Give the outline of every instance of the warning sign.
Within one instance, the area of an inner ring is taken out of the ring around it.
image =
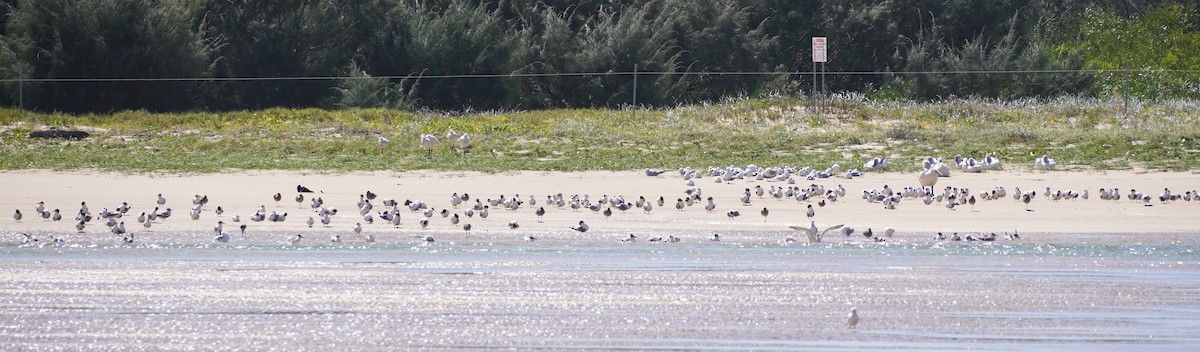
[[[827,62],[827,37],[812,37],[812,42],[813,62],[820,62],[822,63]]]

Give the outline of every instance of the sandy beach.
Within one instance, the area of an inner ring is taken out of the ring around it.
[[[1185,192],[1200,187],[1200,175],[1189,173],[1081,172],[996,172],[952,175],[936,186],[968,187],[974,194],[1003,185],[1011,197],[948,208],[907,198],[890,211],[860,198],[864,189],[917,187],[915,174],[871,173],[859,178],[800,181],[795,186],[845,187],[846,196],[815,209],[818,225],[847,224],[857,230],[850,238],[834,236],[813,244],[787,225],[807,225],[806,202],[753,197],[749,206],[738,200],[745,188],[790,186],[780,182],[696,180],[705,198],[712,196],[718,207],[709,213],[699,204],[676,211],[674,203],[688,188],[676,172],[648,178],[639,171],[568,173],[524,172],[497,174],[430,172],[331,174],[260,172],[186,176],[24,171],[0,173],[7,186],[0,207],[7,212],[0,225],[0,350],[495,350],[965,350],[1194,350],[1200,346],[1200,273],[1199,202],[1104,201],[1094,194],[1100,188]],[[452,192],[482,199],[519,194],[528,203],[515,211],[492,209],[487,219],[461,217],[475,227],[469,234],[436,213],[425,230],[417,222],[423,215],[403,209],[400,227],[378,221],[363,228],[377,239],[368,244],[350,230],[361,218],[353,207],[368,189],[381,199],[422,200],[438,210],[448,207]],[[582,195],[669,200],[665,207],[604,214],[545,206],[546,194]],[[138,239],[127,245],[96,220],[80,233],[70,220],[84,201],[93,213],[128,202],[132,210],[121,219]],[[1053,201],[1039,194],[1028,206],[1011,198],[1012,189],[1092,191],[1090,199]],[[933,240],[934,233],[976,235],[1017,230],[1020,240],[958,242]],[[175,214],[145,229],[130,218],[153,208],[160,192]],[[314,195],[340,210],[328,226],[304,224],[314,213],[307,199]],[[858,235],[869,227],[878,233],[887,225],[898,231],[888,242],[877,243]],[[65,214],[61,222],[42,220],[32,210],[38,201]],[[284,222],[246,220],[259,207],[289,215]],[[197,221],[188,217],[193,195],[208,195],[209,202]],[[234,234],[228,244],[212,241],[217,220]],[[863,317],[856,329],[847,328],[846,314],[854,306]],[[298,183],[314,190],[302,205],[294,201]],[[680,237],[680,243],[650,243],[650,237]],[[591,226],[585,234],[569,229],[583,219]],[[533,211],[538,207],[548,208],[541,223]],[[19,223],[10,216],[15,208],[26,214]],[[247,224],[247,235],[236,234],[239,224]],[[305,237],[301,244],[287,242],[297,234]],[[631,234],[640,236],[637,242],[621,242]],[[25,244],[23,233],[40,241]]]
[[[939,193],[943,187],[967,188],[974,194],[1005,186],[1010,197],[947,209],[940,203],[926,205],[916,198],[905,199],[892,210],[884,210],[881,204],[864,201],[862,191],[919,186],[915,175],[907,173],[871,173],[851,180],[836,178],[798,181],[796,185],[773,182],[746,180],[718,183],[707,177],[695,181],[704,198],[713,197],[717,207],[712,213],[704,211],[702,202],[678,212],[673,206],[688,188],[677,173],[669,172],[654,178],[642,175],[640,171],[564,173],[530,172],[492,174],[415,171],[371,174],[308,174],[281,172],[171,176],[41,172],[0,172],[8,187],[0,204],[6,215],[0,228],[10,232],[39,231],[75,233],[71,219],[85,201],[93,213],[128,202],[132,214],[153,210],[157,193],[169,200],[162,208],[173,208],[174,217],[152,229],[178,232],[203,231],[237,213],[246,218],[263,205],[269,211],[288,212],[287,222],[250,223],[250,231],[307,231],[306,218],[314,213],[308,201],[296,204],[296,184],[312,188],[326,205],[340,210],[327,229],[350,230],[360,219],[355,205],[361,195],[370,190],[382,199],[421,200],[438,209],[449,208],[451,193],[468,194],[480,200],[518,195],[526,202],[531,194],[540,203],[512,211],[493,209],[488,219],[472,221],[477,234],[509,234],[507,222],[517,220],[523,231],[552,235],[571,235],[569,228],[582,220],[589,222],[593,233],[613,234],[672,232],[786,232],[788,225],[807,225],[806,205],[818,203],[754,196],[749,206],[738,199],[746,188],[821,185],[829,189],[842,185],[847,195],[816,210],[817,225],[845,224],[858,229],[894,227],[901,236],[926,236],[938,232],[986,233],[1012,231],[1053,234],[1080,234],[1189,233],[1200,230],[1200,219],[1195,218],[1200,202],[1145,203],[1126,200],[1104,201],[1095,196],[1096,190],[1118,188],[1124,196],[1132,188],[1156,196],[1166,187],[1179,194],[1200,188],[1200,174],[1185,172],[992,172],[977,174],[957,173],[936,183]],[[666,205],[645,213],[640,209],[618,212],[608,219],[588,211],[546,206],[546,195],[587,196],[595,203],[602,197],[622,196],[631,203],[640,196],[649,200],[666,199]],[[406,233],[417,230],[418,212],[404,212],[400,229],[378,224],[366,228]],[[1091,191],[1090,199],[1052,201],[1042,195],[1048,186],[1053,191]],[[32,208],[42,200],[48,209],[60,209],[67,220],[55,223],[37,219]],[[194,195],[205,195],[211,200],[198,221],[187,219]],[[1024,204],[1010,198],[1015,188],[1038,191],[1027,212]],[[426,231],[462,234],[461,229],[435,217]],[[11,212],[17,208],[27,214],[21,223],[12,222]],[[536,207],[547,207],[543,223],[533,214]],[[87,233],[105,233],[103,226],[89,226]],[[219,204],[226,212],[223,218],[211,213]],[[733,220],[725,215],[731,209],[743,215]],[[759,215],[762,208],[770,209],[766,221]],[[282,193],[282,202],[271,200],[274,193]]]

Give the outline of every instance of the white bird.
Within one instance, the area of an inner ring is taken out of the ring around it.
[[[230,237],[228,233],[223,231],[221,231],[218,236],[217,235],[214,239],[215,241],[225,243],[229,241]]]
[[[465,153],[470,146],[472,141],[471,140],[467,133],[463,133],[457,140],[459,146],[461,150]]]
[[[157,197],[156,201],[158,205],[165,205],[166,201],[165,197],[161,194],[161,193],[157,195]]]
[[[385,149],[388,147],[389,141],[388,139],[382,136],[381,136],[379,137],[378,138],[378,145],[380,149]]]
[[[994,157],[989,154],[986,154],[982,162],[983,169],[991,170],[999,168],[1001,164],[1001,162],[998,158]]]
[[[868,161],[863,165],[863,169],[868,170],[879,170],[887,168],[888,166],[887,160],[881,157],[877,157]]]
[[[303,236],[298,234],[290,240],[290,243],[294,245],[297,244],[298,244],[302,241],[303,237]]]
[[[918,175],[918,180],[922,188],[928,188],[932,191],[933,186],[937,183],[939,176],[938,172],[933,169],[925,169]]]
[[[571,229],[581,233],[586,232],[588,231],[589,227],[585,222],[581,220],[578,226],[572,227],[571,228]]]
[[[421,148],[427,150],[427,155],[432,157],[432,149],[440,143],[437,137],[431,134],[422,134],[420,140],[420,144]]]
[[[335,234],[331,236],[331,242],[334,243],[340,243],[341,241],[341,239],[340,234]]]
[[[788,226],[791,228],[805,233],[810,243],[817,243],[821,242],[822,238],[826,234],[830,231],[839,229],[843,227],[843,224],[832,226],[818,232],[818,228],[815,224],[815,221],[810,222],[810,227],[794,226]]]
[[[884,231],[883,233],[885,237],[890,238],[894,235],[895,231],[895,229],[891,227],[885,227]]]
[[[307,226],[311,228],[315,224],[315,220],[314,217],[310,216],[309,216],[307,221],[306,222]]]
[[[1035,159],[1034,163],[1035,169],[1047,170],[1054,169],[1056,165],[1055,160],[1051,158],[1046,155],[1042,155],[1042,156]]]
[[[362,227],[361,223],[356,223],[353,229],[354,232],[356,236],[360,235],[362,232]]]
[[[847,319],[847,323],[850,329],[856,329],[856,325],[859,323],[860,319],[856,308],[852,308]]]

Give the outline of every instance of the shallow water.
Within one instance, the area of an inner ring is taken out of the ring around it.
[[[72,238],[60,245],[0,244],[0,350],[481,350],[485,349],[710,350],[1196,350],[1200,343],[1200,241],[1188,235],[1068,235],[997,242],[941,242],[911,239],[882,243],[830,240],[820,244],[780,243],[778,233],[729,234],[719,243],[694,234],[681,243],[623,243],[598,235],[527,242],[505,238],[446,236],[430,246],[404,236],[377,242],[282,244],[285,233],[218,245],[205,242],[206,234],[174,234],[178,242],[120,244],[110,239]],[[844,321],[850,307],[857,307],[863,320],[854,331]]]

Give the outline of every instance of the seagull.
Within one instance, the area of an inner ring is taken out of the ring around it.
[[[340,234],[335,234],[331,236],[331,242],[334,243],[340,243],[341,241],[341,239]]]
[[[297,185],[297,192],[300,193],[312,193],[314,192],[310,189],[306,187],[301,185]]]
[[[301,208],[304,201],[304,195],[302,194],[298,194],[295,198],[295,202],[298,203],[298,209],[300,206]]]
[[[815,210],[811,204],[809,204],[807,205],[806,216],[811,220],[815,215]]]
[[[710,239],[710,241],[715,241],[713,242],[720,241],[721,241],[720,236],[719,234],[713,234],[713,235]]]
[[[424,237],[424,242],[425,240],[426,244],[432,244],[436,242],[434,238],[432,236],[428,236],[428,235]]]
[[[227,232],[221,231],[218,236],[217,236],[213,239],[218,242],[226,243],[230,240],[230,236]]]
[[[217,216],[221,216],[224,212],[223,208],[222,207],[218,205],[214,211]]]
[[[278,205],[282,198],[282,194],[277,192],[277,193],[272,196],[273,200],[276,201],[277,205]]]
[[[850,329],[856,329],[856,325],[858,324],[860,319],[856,308],[852,308],[847,319],[847,323]]]
[[[810,222],[810,227],[792,226],[788,226],[791,228],[805,233],[810,243],[819,243],[827,232],[839,229],[845,226],[841,224],[829,227],[825,229],[818,232],[818,228],[815,224],[815,221]]]
[[[389,141],[388,139],[382,136],[378,136],[378,143],[379,149],[385,149],[388,147]]]
[[[1046,155],[1042,155],[1042,156],[1035,159],[1034,163],[1035,169],[1047,170],[1054,169],[1056,165],[1055,160],[1051,158]]]
[[[298,234],[290,240],[290,243],[293,244],[293,245],[298,244],[302,241],[303,237],[302,235]]]
[[[520,227],[519,222],[518,224],[517,220],[513,220],[509,222],[508,225],[509,228],[514,230]]]
[[[884,232],[884,236],[888,238],[890,238],[894,235],[895,231],[895,229],[891,227],[885,227]]]
[[[13,218],[18,222],[20,222],[23,216],[19,209],[17,209],[13,215]]]
[[[313,216],[309,216],[307,221],[306,222],[307,226],[311,228],[315,224],[315,220]]]
[[[887,160],[881,157],[876,157],[864,163],[863,168],[865,170],[879,170],[887,168],[888,166]]]
[[[538,222],[542,222],[542,219],[546,212],[544,208],[545,207],[539,207],[535,212],[535,214],[538,218]]]
[[[355,233],[356,237],[360,235],[361,235],[362,230],[362,226],[361,223],[356,223],[353,229],[354,233]]]
[[[586,232],[588,231],[589,227],[585,222],[581,220],[578,226],[572,227],[571,228],[571,229],[581,233]]]
[[[648,176],[653,177],[658,176],[664,172],[663,170],[646,168],[644,171],[645,175]]]
[[[165,205],[166,201],[165,197],[164,197],[161,193],[157,195],[156,203],[159,205]]]
[[[463,225],[463,229],[466,234],[469,235],[472,228],[472,225],[468,223]]]
[[[764,207],[760,212],[760,214],[764,219],[764,223],[768,222],[767,221],[767,218],[769,214],[769,212],[768,208]]]
[[[637,236],[633,234],[630,234],[627,238],[620,240],[623,242],[635,242],[637,238]]]

